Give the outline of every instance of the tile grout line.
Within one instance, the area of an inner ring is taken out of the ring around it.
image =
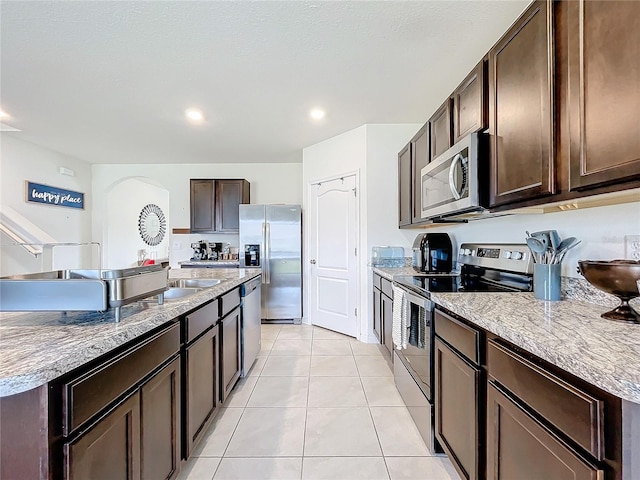
[[[263,367],[257,375],[256,381],[247,398],[247,401],[242,408],[242,411],[225,447],[224,451],[214,473],[214,477],[220,467],[224,458],[234,458],[232,457],[226,457],[227,451],[232,439],[236,432],[241,420],[245,413],[247,408],[248,403],[259,380],[262,374],[262,371],[266,365],[266,363],[271,353],[270,349],[269,352],[266,356],[265,365],[264,363]],[[274,344],[276,339],[280,332],[278,330],[278,333],[274,339]],[[229,406],[225,408],[230,408]]]
[[[300,475],[300,480],[304,479],[303,478],[305,453],[306,447],[307,430],[309,407],[310,386],[311,372],[311,363],[313,356],[313,351],[314,333],[313,326],[311,326],[312,330],[311,337],[311,351],[309,357],[309,367],[307,379],[307,399],[305,409],[305,417],[303,429],[303,436],[302,453]]]
[[[311,365],[313,357],[313,345],[315,340],[334,340],[333,338],[325,339],[316,337],[315,327],[311,333],[311,351],[309,355],[308,371],[306,375],[307,379],[307,392],[305,406],[305,417],[303,427],[302,452],[301,456],[292,456],[282,457],[278,456],[260,457],[244,457],[245,458],[268,458],[272,459],[285,458],[301,458],[299,479],[304,478],[304,467],[306,458],[323,458],[314,456],[310,457],[306,456],[306,438],[310,400]],[[380,450],[380,454],[384,462],[387,478],[392,479],[386,457],[382,448],[380,437],[371,408],[372,408],[371,401],[364,387],[363,376],[356,360],[356,353],[351,342],[349,341],[349,348],[350,354],[347,355],[352,358],[355,365],[358,379],[364,395],[372,424]],[[278,357],[278,355],[272,357],[272,349],[264,357],[264,362],[259,372],[256,372],[256,381],[248,395],[246,403],[242,407],[242,412],[227,443],[224,451],[220,459],[214,472],[214,477],[220,470],[222,462],[225,458],[231,458],[236,459],[241,457],[225,457],[232,439],[236,432],[242,418],[250,406],[248,405],[251,398],[254,393],[258,383],[263,376],[264,371],[270,358]],[[282,326],[274,338],[270,340],[274,346],[282,331]],[[339,457],[343,458],[364,458],[359,455],[349,455]],[[284,377],[297,377],[303,375],[284,375]],[[341,355],[315,355],[316,357],[329,356],[339,356]],[[329,375],[326,377],[342,377],[339,375]],[[288,355],[293,358],[300,357],[300,355]],[[367,357],[371,355],[363,355]]]

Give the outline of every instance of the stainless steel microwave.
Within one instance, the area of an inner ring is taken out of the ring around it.
[[[480,171],[479,164],[482,160],[482,156],[484,141],[481,133],[471,133],[432,161],[421,170],[421,217],[426,220],[456,214],[483,210],[484,196],[480,190],[485,187],[479,175]]]

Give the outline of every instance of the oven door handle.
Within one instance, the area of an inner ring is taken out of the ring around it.
[[[433,311],[433,302],[426,298],[417,296],[409,292],[404,289],[402,289],[407,300],[413,304],[423,308],[428,311]]]

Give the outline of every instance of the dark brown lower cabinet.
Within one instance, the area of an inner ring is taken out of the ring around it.
[[[571,480],[580,479],[599,480],[604,478],[604,472],[582,458],[561,440],[526,411],[516,400],[511,398],[490,381],[488,385],[487,426],[487,479],[504,479],[533,480],[547,479],[560,480]]]
[[[383,293],[381,297],[382,327],[383,331],[383,343],[390,355],[393,351],[392,329],[393,313],[393,300]]]
[[[380,290],[374,287],[373,292],[373,332],[376,337],[381,344],[383,341],[382,318],[381,301],[382,294]]]
[[[91,480],[125,480],[140,479],[140,392],[136,392],[118,405],[89,429],[85,434],[63,446],[65,460],[64,479]]]
[[[237,382],[241,372],[241,337],[240,307],[237,307],[220,321],[221,332],[221,338],[220,340],[222,345],[220,358],[221,384],[220,398],[223,403]]]
[[[171,479],[176,477],[179,471],[180,461],[180,387],[180,359],[176,358],[140,388],[141,444],[141,471],[143,480],[160,479]]]
[[[185,385],[185,397],[186,407],[185,411],[186,433],[184,458],[188,458],[191,453],[205,431],[205,427],[213,417],[218,406],[219,360],[219,335],[218,324],[186,348]]]
[[[435,420],[436,428],[435,435],[461,477],[468,480],[476,480],[482,478],[480,453],[482,449],[479,406],[482,390],[482,370],[456,352],[436,336],[434,344],[435,366]],[[519,477],[502,477],[506,479]]]
[[[393,311],[393,293],[392,282],[374,272],[373,277],[373,332],[377,338],[380,344],[384,346],[392,361],[393,344],[392,333]]]

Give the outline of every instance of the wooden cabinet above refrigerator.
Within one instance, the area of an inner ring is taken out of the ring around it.
[[[237,233],[239,229],[239,218],[238,205],[250,203],[250,183],[243,179],[190,179],[190,232],[197,233]]]

